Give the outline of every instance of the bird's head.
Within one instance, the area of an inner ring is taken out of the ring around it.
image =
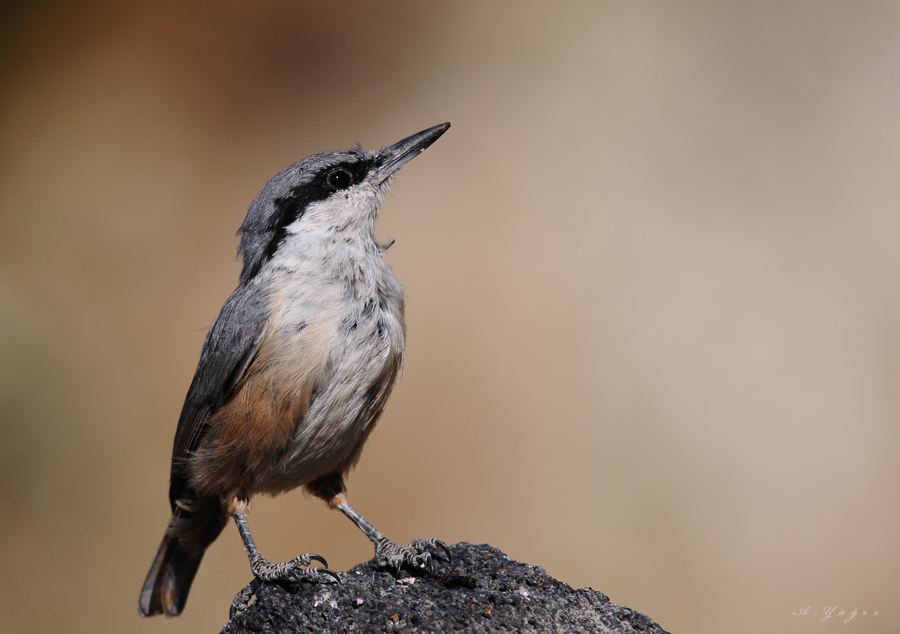
[[[380,151],[370,153],[358,145],[346,151],[319,153],[306,158],[286,168],[267,183],[254,201],[239,231],[240,241],[239,252],[243,258],[242,284],[252,279],[286,242],[289,235],[307,232],[341,233],[371,231],[392,177],[400,167],[431,145],[451,126],[445,122],[406,138]]]

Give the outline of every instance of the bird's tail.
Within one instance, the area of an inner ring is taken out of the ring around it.
[[[170,617],[178,616],[184,608],[191,585],[207,548],[219,535],[227,522],[227,516],[218,499],[206,498],[186,504],[177,504],[159,549],[141,591],[139,609],[142,616],[165,614]]]

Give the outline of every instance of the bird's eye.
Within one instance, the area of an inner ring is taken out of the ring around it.
[[[350,172],[343,168],[337,168],[330,172],[327,177],[327,182],[330,187],[336,190],[342,190],[351,186],[353,178]]]

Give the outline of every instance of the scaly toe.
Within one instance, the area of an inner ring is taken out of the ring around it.
[[[335,580],[339,581],[337,574],[327,568],[327,561],[321,556],[314,554],[302,554],[289,561],[277,563],[273,563],[261,557],[251,564],[251,570],[255,577],[263,581],[296,581],[307,580],[315,582],[330,582]],[[313,561],[322,563],[324,567],[307,568]]]

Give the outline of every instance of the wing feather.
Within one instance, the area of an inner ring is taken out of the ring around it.
[[[265,332],[267,297],[255,283],[238,287],[228,299],[208,332],[194,377],[186,397],[176,432],[173,450],[170,492],[170,501],[174,507],[189,479],[187,471],[188,459],[197,448],[208,430],[208,421],[227,401],[253,361],[258,351]]]

